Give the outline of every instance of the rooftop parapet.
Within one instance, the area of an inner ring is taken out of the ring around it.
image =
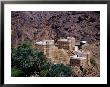
[[[47,45],[48,42],[48,45],[54,45],[54,40],[44,40],[42,41],[37,42],[34,44],[41,45]]]
[[[67,42],[69,40],[67,39],[60,39],[57,41],[62,41]]]
[[[67,39],[60,39],[57,41],[63,41],[67,42],[69,40],[74,40],[72,39],[76,40],[75,39],[74,37],[67,37]]]
[[[67,39],[76,39],[73,37],[67,37]]]
[[[83,60],[87,58],[85,57],[79,57],[76,55],[72,56],[70,56],[70,60],[71,59]]]

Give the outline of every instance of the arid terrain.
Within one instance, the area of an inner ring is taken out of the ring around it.
[[[21,12],[15,11],[14,13],[14,10],[11,14],[12,18],[11,16],[12,32],[12,46],[14,46],[25,39],[29,39],[33,41],[45,39],[53,39],[61,37],[73,36],[74,37],[78,39],[76,40],[80,40],[83,39],[88,41],[88,43],[93,43],[100,40],[100,16],[99,12],[69,12],[65,11],[61,12],[40,12],[27,12],[19,11]]]
[[[96,62],[98,66],[97,72],[98,71],[100,70],[100,12],[98,11],[12,11],[11,14],[11,43],[12,47],[16,47],[22,42],[25,40],[29,40],[34,43],[36,42],[34,41],[38,41],[46,39],[53,39],[55,40],[61,38],[65,38],[69,36],[70,37],[75,37],[76,39],[76,41],[85,40],[86,40],[89,45],[82,48],[84,50],[89,50],[91,53],[91,59],[94,59]]]

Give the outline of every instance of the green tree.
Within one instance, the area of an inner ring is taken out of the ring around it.
[[[42,77],[48,77],[49,76],[49,72],[51,64],[50,62],[46,61],[45,61],[42,66],[41,68],[40,75]]]
[[[18,68],[19,69],[23,71],[24,73],[25,71],[26,76],[30,76],[30,74],[31,74],[35,71],[37,71],[39,73],[42,66],[45,61],[46,61],[42,52],[38,52],[37,50],[33,49],[30,43],[28,42],[24,42],[16,48],[12,48],[12,61],[11,59],[12,63],[12,67]]]
[[[11,76],[13,77],[17,77],[24,76],[24,72],[21,70],[14,68],[12,68],[11,71]]]
[[[69,67],[63,65],[65,64],[53,64],[50,69],[49,73],[50,77],[64,77],[71,76],[72,72],[72,69]]]
[[[22,75],[18,73],[21,72],[21,71],[25,73],[24,76],[38,75],[38,76],[45,77],[58,77],[65,76],[63,77],[70,76],[71,76],[72,70],[71,72],[71,68],[62,64],[52,64],[51,62],[47,61],[47,60],[44,55],[43,52],[40,52],[33,48],[31,44],[32,43],[27,42],[23,42],[22,44],[15,48],[12,48],[12,55],[11,53],[12,57],[11,61],[12,71],[12,76],[21,76],[19,75],[23,76]],[[35,75],[35,71],[36,73],[36,75]],[[14,71],[13,69],[14,67]]]

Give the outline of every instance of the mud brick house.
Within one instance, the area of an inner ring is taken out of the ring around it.
[[[46,57],[50,59],[55,63],[62,63],[66,65],[66,64],[70,64],[69,65],[74,67],[76,66],[78,67],[82,67],[84,68],[90,66],[90,52],[86,52],[82,51],[79,50],[77,45],[74,44],[76,44],[75,42],[75,38],[73,37],[68,37],[65,39],[58,39],[56,43],[55,42],[54,40],[44,40],[36,42],[35,45],[36,49],[44,53],[45,56],[46,54]],[[82,47],[82,44],[81,45]]]

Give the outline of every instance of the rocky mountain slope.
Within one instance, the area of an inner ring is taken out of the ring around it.
[[[32,41],[33,42],[37,40],[50,39],[66,38],[68,36],[72,36],[76,38],[78,40],[87,40],[89,44],[90,43],[93,43],[100,40],[100,12],[96,11],[12,11],[11,14],[11,23],[12,37],[11,39],[12,43],[12,47],[16,46],[23,41],[27,39]]]

